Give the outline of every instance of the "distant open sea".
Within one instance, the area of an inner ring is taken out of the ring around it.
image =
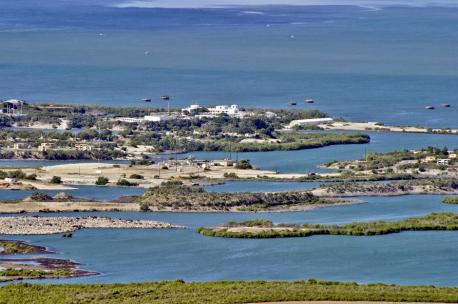
[[[250,1],[251,6],[240,6],[241,1],[177,1],[41,0],[0,0],[0,98],[20,98],[31,101],[47,101],[77,103],[93,103],[118,106],[136,105],[153,107],[164,106],[157,98],[165,93],[172,96],[171,106],[180,107],[191,103],[210,104],[238,104],[245,107],[286,108],[289,100],[296,100],[299,108],[316,108],[334,115],[356,120],[382,121],[391,124],[425,125],[432,127],[458,127],[458,10],[453,1],[349,1],[290,0],[289,5],[272,5],[275,1]],[[310,106],[301,101],[312,97],[317,102]],[[154,100],[149,106],[140,101],[145,96]],[[440,107],[442,103],[451,103],[451,108]],[[427,105],[435,106],[436,110],[424,110]],[[320,3],[328,5],[298,5]]]

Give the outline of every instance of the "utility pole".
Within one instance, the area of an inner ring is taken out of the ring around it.
[[[230,142],[229,145],[229,160],[232,160],[232,146]]]
[[[175,162],[176,172],[178,172],[178,168],[177,155],[177,140],[175,137],[175,146],[174,151],[175,149],[174,153],[175,151]]]

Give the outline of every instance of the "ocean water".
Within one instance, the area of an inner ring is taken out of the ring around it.
[[[155,98],[163,94],[172,95],[172,106],[179,107],[192,103],[211,104],[238,104],[245,107],[277,108],[286,107],[289,99],[299,100],[298,108],[317,108],[334,115],[356,120],[382,121],[393,124],[419,124],[434,127],[457,127],[458,65],[458,10],[452,1],[427,1],[433,4],[426,6],[426,1],[345,1],[343,5],[300,6],[270,5],[272,1],[249,1],[250,6],[227,6],[225,2],[193,1],[198,8],[187,8],[183,1],[83,1],[43,0],[38,4],[31,0],[14,1],[0,0],[0,97],[5,98],[21,98],[32,101],[49,101],[119,105],[164,106]],[[320,1],[293,1],[272,4],[315,4]],[[300,102],[305,98],[315,98],[317,104],[307,105]],[[139,101],[146,96],[153,98],[151,105],[144,105]],[[435,111],[424,110],[427,105],[437,106]],[[441,108],[440,103],[451,103],[451,108]],[[335,1],[321,1],[325,4],[340,4]]]

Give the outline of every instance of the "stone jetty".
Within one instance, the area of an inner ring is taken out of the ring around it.
[[[105,217],[51,217],[29,216],[18,216],[14,217],[0,217],[0,234],[9,235],[33,235],[56,234],[70,232],[85,228],[107,228],[126,229],[130,228],[153,229],[176,228],[184,228],[181,226],[175,225],[163,222],[146,220],[117,219]]]

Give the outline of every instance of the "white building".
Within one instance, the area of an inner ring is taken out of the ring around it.
[[[199,105],[197,104],[193,104],[188,107],[184,108],[182,108],[182,112],[187,112],[192,113],[190,112],[195,111],[203,108]]]
[[[236,116],[240,115],[240,111],[238,105],[233,105],[229,106],[225,105],[219,105],[212,108],[208,108],[209,112],[214,115],[226,114],[227,115],[232,116]]]
[[[117,120],[115,121],[130,123],[140,123],[144,121],[144,119],[142,118],[126,117],[119,117],[115,119]]]
[[[296,126],[314,126],[322,124],[328,124],[333,123],[333,119],[331,118],[316,118],[314,119],[310,119],[294,120],[289,123],[288,128],[292,128]]]
[[[437,165],[449,165],[451,161],[450,159],[438,159],[437,161]]]
[[[172,115],[164,114],[155,114],[157,115],[152,115],[144,116],[144,120],[150,122],[158,122],[172,120],[176,119],[176,116]]]

